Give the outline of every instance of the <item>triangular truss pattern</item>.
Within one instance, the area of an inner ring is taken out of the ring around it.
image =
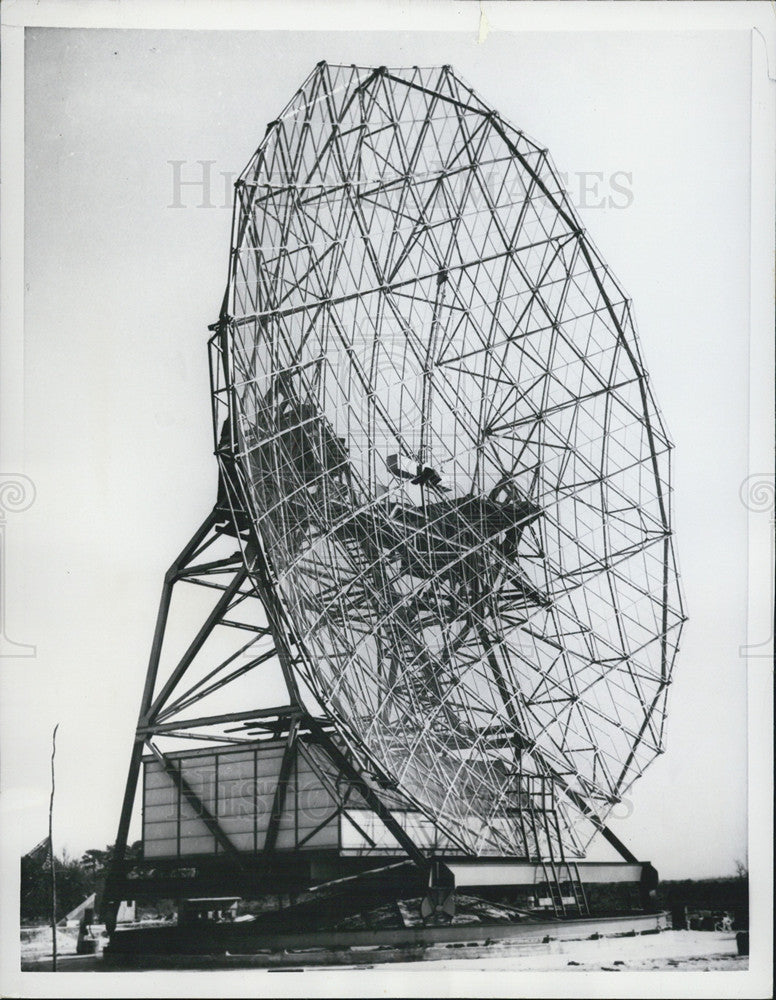
[[[672,545],[669,443],[643,367],[627,298],[587,236],[545,151],[489,108],[448,67],[404,70],[320,64],[274,123],[237,182],[229,284],[214,344],[214,401],[223,454],[233,456],[234,487],[255,531],[284,625],[298,646],[300,674],[349,744],[372,756],[406,794],[473,852],[513,845],[517,823],[508,803],[516,772],[555,780],[567,848],[582,852],[576,820],[590,810],[602,818],[662,747],[666,695],[684,617]]]
[[[429,875],[430,892],[447,890],[440,859],[469,855],[547,861],[547,885],[580,882],[573,863],[598,829],[630,864],[636,860],[604,824],[606,814],[663,748],[667,696],[684,617],[671,527],[670,444],[649,385],[627,298],[587,236],[545,151],[490,110],[448,67],[404,70],[320,64],[274,123],[237,182],[227,289],[210,344],[213,417],[220,475],[217,505],[166,574],[105,899],[113,906],[134,884],[124,853],[137,789],[143,787],[145,868],[153,871],[199,857],[203,882],[224,858],[241,888],[263,886],[323,847],[353,861],[402,851]],[[196,631],[176,637],[168,621],[173,598],[183,590],[211,596],[195,613]],[[323,813],[299,824],[299,767],[315,772]],[[258,767],[270,767],[270,790],[257,786]],[[162,814],[169,795],[175,800],[175,823]]]
[[[383,863],[386,855],[404,854],[430,877],[434,855],[466,855],[466,846],[443,832],[427,809],[403,793],[394,780],[369,755],[354,753],[328,717],[312,714],[302,703],[314,700],[299,683],[300,650],[287,637],[262,555],[253,544],[254,531],[234,492],[235,461],[222,451],[223,468],[216,505],[165,576],[114,853],[104,893],[108,919],[115,924],[117,901],[167,885],[174,895],[192,891],[193,883],[180,875],[196,876],[196,885],[264,892],[273,884],[305,885],[314,879],[315,860],[333,853],[358,872]],[[509,805],[519,818],[520,838],[514,842],[512,856],[525,860],[563,857],[563,845],[551,780],[515,773]],[[142,859],[126,860],[127,834],[138,788],[142,788]],[[204,600],[192,601],[197,590]]]

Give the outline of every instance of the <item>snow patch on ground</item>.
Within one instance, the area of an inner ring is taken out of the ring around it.
[[[541,954],[516,954],[509,941],[495,943],[475,957],[450,955],[434,963],[434,968],[497,971],[575,971],[693,970],[697,971],[727,969],[739,971],[748,969],[748,958],[739,956],[734,932],[665,931],[658,934],[576,941],[572,940],[549,941],[546,946],[548,952]],[[397,970],[419,968],[418,963],[393,963],[375,967]]]

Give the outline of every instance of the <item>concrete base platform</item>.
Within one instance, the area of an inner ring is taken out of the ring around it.
[[[112,968],[180,968],[183,956],[187,968],[238,965],[242,967],[292,966],[296,967],[400,961],[419,961],[450,957],[450,949],[480,947],[502,942],[530,953],[553,941],[595,939],[601,937],[656,933],[669,927],[669,916],[665,911],[653,914],[515,923],[456,925],[444,927],[422,927],[391,930],[361,930],[271,934],[252,931],[250,923],[220,924],[194,929],[190,927],[138,927],[116,931],[104,953],[103,963]]]

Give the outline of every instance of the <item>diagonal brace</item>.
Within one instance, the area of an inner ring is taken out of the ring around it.
[[[231,583],[220,598],[153,703],[143,718],[142,722],[145,726],[153,721],[168,697],[190,665],[214,628],[219,622],[228,609],[231,602],[248,575],[246,568],[242,567],[236,572]]]
[[[315,719],[309,717],[308,722],[311,732],[333,762],[362,796],[369,807],[378,817],[416,865],[423,871],[429,870],[430,862],[407,833],[373,788],[369,785],[362,775]]]
[[[297,733],[299,726],[299,718],[295,717],[289,724],[289,730],[274,794],[267,832],[265,838],[264,849],[265,853],[270,853],[275,850],[281,817],[284,810],[291,770],[296,758],[295,750]]]

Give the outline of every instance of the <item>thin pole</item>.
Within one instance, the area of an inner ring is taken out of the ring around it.
[[[56,882],[55,859],[53,840],[53,809],[55,789],[55,772],[54,768],[56,748],[56,736],[59,724],[58,722],[53,731],[52,738],[51,769],[51,789],[49,811],[49,840],[51,883],[51,919],[52,941],[52,971],[57,972],[56,912]]]

